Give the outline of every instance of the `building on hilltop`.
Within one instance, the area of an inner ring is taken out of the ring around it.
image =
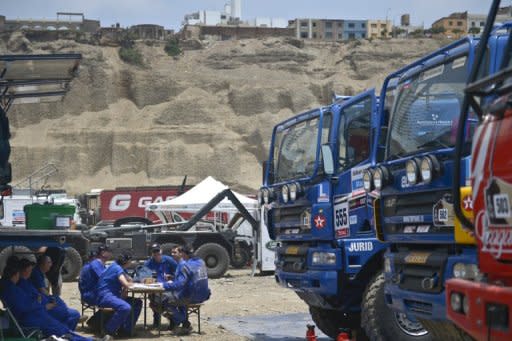
[[[343,20],[343,27],[342,40],[363,39],[368,38],[367,25],[367,20]]]
[[[130,27],[129,31],[134,35],[136,39],[149,40],[166,40],[168,37],[168,32],[163,26],[152,24],[141,24],[135,25]]]
[[[367,37],[372,39],[377,38],[391,38],[392,30],[392,24],[391,20],[368,20],[367,23]]]
[[[295,37],[299,39],[307,39],[329,41],[339,41],[343,40],[343,20],[336,19],[332,20],[326,19],[300,18],[288,21],[288,28],[295,30]]]
[[[90,33],[95,33],[99,31],[101,26],[99,20],[86,19],[83,13],[58,12],[56,18],[57,19],[31,19],[33,18],[25,19],[8,19],[4,16],[0,16],[0,32],[21,30],[36,31],[76,31]]]
[[[467,34],[468,28],[468,12],[466,11],[464,12],[459,12],[453,13],[446,17],[443,17],[435,21],[432,25],[432,30],[431,28],[433,34],[442,34],[449,38],[459,38],[462,36]]]

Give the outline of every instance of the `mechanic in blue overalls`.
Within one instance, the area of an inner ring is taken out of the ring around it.
[[[111,259],[112,255],[110,248],[104,245],[100,245],[97,250],[94,258],[82,268],[80,275],[78,284],[82,302],[92,306],[98,305],[98,293],[97,291],[99,278],[106,268],[106,262]]]
[[[185,335],[190,334],[192,328],[187,318],[186,305],[201,303],[209,299],[211,293],[208,287],[208,278],[206,265],[202,259],[194,255],[192,247],[186,245],[181,248],[180,254],[184,262],[176,274],[175,280],[166,282],[163,286],[165,290],[163,301],[164,310],[170,313],[171,316],[167,316],[170,320],[170,328],[175,330],[176,335]],[[180,323],[184,323],[181,327],[177,327]]]
[[[36,263],[33,262],[25,258],[19,259],[20,271],[20,279],[17,285],[21,288],[35,300],[43,306],[47,310],[48,314],[60,322],[64,324],[71,330],[75,330],[80,317],[78,311],[72,309],[68,309],[65,305],[58,305],[55,298],[52,296],[47,296],[37,290],[30,280],[31,274]]]
[[[151,247],[151,257],[145,261],[144,265],[155,273],[156,273],[156,282],[163,283],[170,279],[174,277],[176,271],[177,265],[176,261],[171,257],[167,255],[163,255],[161,248],[159,244],[153,244]],[[159,327],[161,322],[161,317],[159,313],[154,310],[153,313],[153,327]]]
[[[58,336],[62,336],[72,341],[92,341],[92,339],[81,336],[75,333],[66,326],[49,315],[45,307],[24,290],[17,285],[20,279],[20,272],[21,266],[17,257],[13,256],[8,259],[2,275],[0,294],[0,298],[5,307],[9,308],[13,315],[21,326],[25,328],[35,328],[41,330],[44,337],[48,337],[52,335]]]
[[[124,253],[101,274],[98,285],[98,306],[108,308],[114,309],[114,314],[110,320],[105,324],[105,330],[108,336],[112,336],[117,333],[124,334],[132,334],[133,329],[141,311],[142,303],[141,299],[134,299],[127,296],[127,289],[133,285],[131,277],[126,273],[126,269],[131,266],[132,258],[130,254]],[[132,314],[132,306],[133,308],[133,317]]]
[[[37,290],[39,292],[47,298],[49,302],[55,302],[56,307],[50,310],[49,314],[58,320],[62,322],[66,321],[66,325],[71,329],[74,330],[80,318],[80,313],[76,310],[68,307],[64,301],[58,296],[49,294],[49,286],[45,275],[50,269],[52,265],[52,261],[50,257],[44,254],[37,258],[37,266],[31,271],[30,280],[33,285]]]

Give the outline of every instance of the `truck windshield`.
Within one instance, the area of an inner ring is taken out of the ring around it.
[[[440,65],[435,66],[403,80],[398,84],[396,101],[392,111],[387,155],[389,159],[411,154],[420,151],[453,147],[455,142],[457,125],[468,75],[467,56],[462,56]]]
[[[276,130],[273,153],[274,167],[274,178],[275,182],[285,181],[313,175],[315,169],[318,147],[317,143],[318,139],[318,134],[321,134],[321,143],[328,143],[329,131],[331,123],[331,114],[326,114],[320,124],[320,117],[315,117],[308,120],[298,122],[292,125],[288,125],[278,126]]]

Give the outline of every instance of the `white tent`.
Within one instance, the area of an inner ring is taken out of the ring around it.
[[[209,176],[208,177],[183,194],[170,200],[157,203],[152,203],[146,206],[146,211],[154,211],[152,212],[165,211],[196,212],[217,195],[229,187]],[[258,208],[257,200],[253,199],[232,191],[233,193],[245,208],[252,213],[257,212]],[[211,211],[229,212],[238,211],[238,210],[230,200],[225,198]]]

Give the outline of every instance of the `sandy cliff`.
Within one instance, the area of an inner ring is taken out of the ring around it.
[[[386,74],[441,46],[442,42],[431,40],[358,41],[340,44],[324,43],[307,43],[301,49],[282,39],[232,41],[205,43],[202,49],[186,51],[180,58],[174,59],[166,55],[162,45],[149,46],[142,42],[136,44],[144,57],[145,67],[135,67],[120,61],[117,48],[87,45],[65,40],[50,42],[31,42],[19,34],[0,40],[0,53],[21,53],[78,52],[84,54],[79,77],[73,82],[71,91],[61,103],[16,106],[10,112],[13,135],[12,143],[13,149],[12,158],[14,183],[48,161],[56,162],[60,172],[48,180],[53,187],[64,187],[75,193],[87,191],[91,188],[112,188],[116,186],[178,184],[186,173],[193,183],[209,174],[244,191],[257,189],[261,181],[261,162],[266,158],[273,125],[297,113],[329,102],[332,90],[340,94],[353,94],[370,87],[379,87]]]

